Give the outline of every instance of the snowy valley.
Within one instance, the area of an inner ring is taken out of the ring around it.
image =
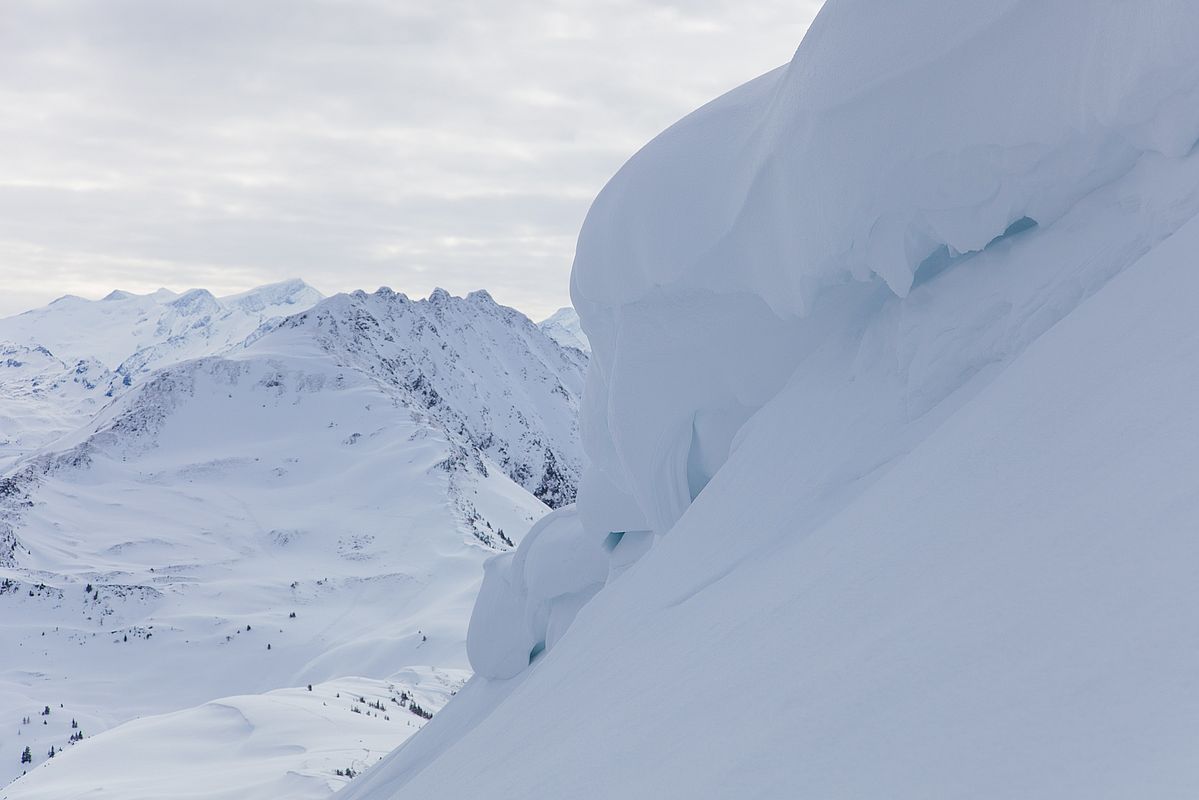
[[[33,766],[30,776],[0,791],[1,797],[63,797],[97,786],[113,797],[161,797],[160,788],[123,776],[114,754],[174,736],[178,773],[212,757],[204,796],[320,797],[350,779],[335,769],[359,771],[415,731],[465,680],[465,625],[487,556],[509,549],[548,508],[571,502],[582,468],[576,420],[587,356],[559,346],[526,318],[478,291],[463,299],[440,291],[415,301],[386,289],[278,304],[276,287],[265,287],[266,300],[251,292],[221,306],[255,309],[257,316],[215,313],[182,325],[177,304],[158,295],[86,301],[73,297],[0,323],[18,347],[116,367],[93,390],[100,410],[84,423],[13,459],[0,484],[0,618],[5,645],[0,656],[0,761],[5,782]],[[44,382],[33,362],[11,358],[5,400],[37,397],[29,412],[48,410],[41,432],[86,411],[76,381]],[[203,755],[182,743],[209,735],[245,744]],[[96,355],[83,355],[88,339],[64,333],[93,329]],[[252,764],[258,752],[277,753],[273,766]],[[34,756],[31,766],[19,762],[25,746]],[[421,698],[412,713],[403,692]],[[273,312],[299,305],[288,317]]]

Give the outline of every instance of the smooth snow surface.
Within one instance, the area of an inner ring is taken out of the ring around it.
[[[791,63],[711,103],[672,127],[632,158],[598,197],[581,232],[571,291],[597,358],[588,399],[589,455],[645,511],[647,526],[662,532],[675,522],[695,492],[684,467],[693,433],[709,461],[722,461],[732,433],[780,387],[817,337],[795,333],[795,315],[818,310],[816,298],[847,279],[880,276],[897,295],[906,296],[923,264],[980,251],[1026,219],[1048,228],[1093,191],[1128,174],[1145,155],[1186,156],[1199,138],[1199,61],[1192,58],[1199,5],[1187,0],[1037,2],[1033,0],[923,0],[918,4],[846,0],[826,5]],[[704,354],[680,359],[683,348]]]
[[[1199,649],[1194,565],[1199,557],[1199,491],[1192,466],[1199,447],[1199,338],[1192,303],[1199,290],[1199,105],[1199,5],[1177,0],[924,0],[912,3],[830,0],[790,64],[722,97],[674,126],[636,155],[599,196],[581,233],[571,295],[593,348],[581,424],[590,461],[575,511],[561,511],[515,552],[490,562],[467,647],[479,674],[424,731],[346,790],[345,799],[566,797],[1189,798],[1199,793]],[[539,639],[556,607],[584,588],[594,595],[563,632]],[[608,577],[595,592],[595,551],[608,552]]]
[[[429,712],[438,712],[468,673],[420,668],[405,670],[387,680],[348,677],[317,685],[214,700],[197,707],[131,721],[100,737],[79,742],[41,764],[31,776],[0,791],[2,800],[63,800],[70,797],[94,800],[183,800],[314,800],[327,797],[353,779],[345,774],[362,772],[421,728],[427,720],[412,711],[412,705]]]

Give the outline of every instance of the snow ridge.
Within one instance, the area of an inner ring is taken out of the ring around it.
[[[222,353],[239,345],[253,332],[318,302],[323,296],[301,280],[290,280],[219,299],[201,288],[177,295],[164,289],[143,296],[117,290],[97,302],[67,295],[42,308],[0,320],[0,429],[0,468],[84,423],[112,398],[120,395],[154,369],[191,358]]]
[[[582,328],[578,315],[572,307],[565,307],[558,310],[552,315],[537,325],[549,336],[564,347],[572,347],[590,354],[590,344]]]
[[[515,481],[553,508],[573,502],[582,469],[576,421],[587,359],[582,353],[558,346],[519,312],[500,306],[483,290],[458,299],[439,289],[423,300],[414,300],[384,287],[372,295],[362,292],[334,297],[308,312],[287,319],[271,337],[305,332],[344,366],[353,367],[402,392],[409,403],[436,419],[450,439],[493,460]],[[261,341],[254,347],[272,347],[270,341]]]

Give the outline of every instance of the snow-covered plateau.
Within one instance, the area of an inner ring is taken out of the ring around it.
[[[578,240],[571,294],[592,349],[580,424],[589,464],[576,503],[540,520],[516,550],[490,560],[467,640],[474,678],[422,732],[343,791],[346,800],[405,798],[1192,798],[1199,792],[1199,608],[1194,571],[1198,562],[1199,338],[1193,303],[1199,292],[1199,5],[1189,0],[828,0],[791,62],[700,108],[636,153],[595,200]]]
[[[12,334],[5,397],[40,395],[31,415],[68,406],[82,390],[78,383],[46,381],[62,353],[105,369],[133,346],[159,354],[96,388],[100,409],[81,424],[14,458],[0,480],[0,781],[28,774],[0,791],[0,798],[163,798],[172,784],[199,797],[324,797],[397,745],[438,710],[467,677],[466,626],[487,557],[510,549],[548,509],[572,502],[583,468],[577,421],[586,355],[560,346],[524,316],[478,291],[462,299],[439,290],[422,300],[382,289],[330,297],[277,317],[279,303],[220,300],[221,306],[267,311],[217,336],[218,314],[167,338],[179,360],[128,331],[175,325],[176,300],[116,293],[101,302],[70,298],[0,322],[0,330]],[[94,325],[96,352],[73,330]],[[179,297],[211,298],[194,290]]]

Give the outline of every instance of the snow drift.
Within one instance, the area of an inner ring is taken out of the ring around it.
[[[1143,3],[927,0],[918,5],[849,0],[826,5],[790,65],[768,74],[693,113],[638,153],[599,195],[581,232],[571,290],[596,354],[587,414],[589,454],[619,489],[634,496],[650,527],[663,532],[675,521],[697,488],[684,469],[693,427],[705,461],[720,461],[733,431],[778,390],[810,343],[787,336],[784,321],[811,310],[822,291],[849,278],[881,277],[899,297],[952,260],[1033,225],[1050,226],[1088,194],[1131,170],[1147,152],[1181,158],[1199,139],[1199,63],[1192,56],[1199,6],[1182,0]]]
[[[349,788],[346,799],[405,797],[1189,797],[1199,786],[1193,750],[1199,740],[1195,590],[1185,567],[1198,556],[1199,491],[1188,477],[1199,434],[1192,406],[1199,350],[1189,299],[1198,291],[1199,137],[1199,6],[1177,0],[828,2],[790,63],[687,116],[636,155],[599,195],[580,234],[571,295],[593,349],[581,424],[590,461],[572,518],[566,510],[489,565],[467,646],[478,675],[420,735]]]

